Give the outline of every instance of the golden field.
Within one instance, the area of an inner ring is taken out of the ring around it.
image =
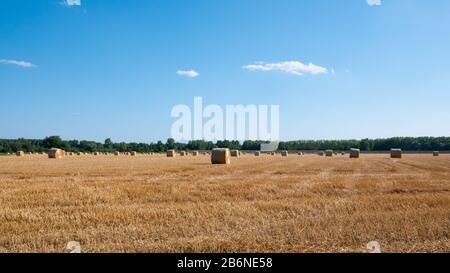
[[[374,155],[362,154],[360,159],[349,159],[348,155],[329,158],[312,155],[282,157],[266,155],[259,157],[248,155],[232,159],[231,165],[211,165],[209,156],[167,158],[163,155],[113,156],[71,156],[61,159],[49,159],[43,155],[28,155],[24,157],[0,156],[0,252],[67,252],[66,247],[68,241],[80,241],[82,252],[367,252],[366,244],[371,241],[380,242],[382,252],[450,252],[450,155],[444,154],[438,157],[427,154],[407,154],[400,160],[391,160],[388,154]]]

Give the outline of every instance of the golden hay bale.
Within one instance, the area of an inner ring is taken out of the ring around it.
[[[199,152],[197,151],[193,151],[192,154],[192,156],[198,156]]]
[[[281,151],[281,156],[283,157],[287,157],[288,155],[288,151]]]
[[[23,156],[26,154],[22,151],[17,151],[16,154],[16,156],[20,156],[18,157]]]
[[[116,151],[114,153],[115,156],[119,156],[120,154],[120,152]]]
[[[317,153],[319,156],[324,156],[324,152],[322,151],[321,151]]]
[[[212,150],[211,157],[211,163],[214,164],[230,164],[230,150],[227,148],[215,148]]]
[[[256,156],[260,156],[261,154],[262,153],[258,151],[253,154]]]
[[[301,156],[302,154],[303,156],[303,152],[298,152],[297,154]]]
[[[61,149],[53,148],[52,148],[48,150],[48,158],[52,158],[57,159],[63,158],[65,155],[65,151]]]
[[[271,155],[274,156],[275,156],[276,153],[275,152],[271,152]]]
[[[400,149],[392,148],[390,152],[391,158],[402,158],[402,150]]]
[[[168,150],[166,154],[168,158],[169,157],[175,157],[176,153],[175,150]]]
[[[137,152],[135,151],[133,151],[129,154],[132,156],[136,156]]]
[[[341,152],[341,155],[344,156],[345,154],[345,152]]]
[[[237,150],[231,150],[230,152],[232,157],[238,157],[240,154],[241,153]]]
[[[181,151],[180,154],[180,156],[186,156],[187,155],[185,151]]]
[[[350,158],[359,158],[360,156],[360,149],[355,148],[351,148],[350,151]]]
[[[439,151],[434,151],[433,153],[433,157],[434,156],[436,157],[440,155]]]
[[[327,157],[332,157],[333,155],[333,150],[327,150],[326,149],[325,154]]]

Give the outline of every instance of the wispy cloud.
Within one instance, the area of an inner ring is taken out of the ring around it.
[[[65,0],[61,3],[63,4],[70,7],[71,6],[81,6],[81,0]]]
[[[193,70],[179,70],[175,73],[178,75],[183,77],[194,78],[199,76],[200,74],[197,72]]]
[[[284,61],[286,62],[270,63],[257,63],[244,66],[242,68],[252,71],[262,71],[266,72],[271,71],[280,71],[291,74],[298,75],[310,74],[313,75],[323,74],[328,72],[327,68],[326,68],[310,63],[306,65],[298,61]]]
[[[381,0],[366,0],[368,5],[371,6],[380,6],[382,4]]]
[[[16,65],[21,67],[28,68],[36,67],[37,66],[29,62],[24,61],[10,60],[1,59],[0,62],[1,64],[5,64]]]

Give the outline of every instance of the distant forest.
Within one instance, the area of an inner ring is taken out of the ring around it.
[[[262,143],[268,143],[263,141],[252,141],[248,140],[241,143],[238,141],[218,141],[215,143],[208,141],[199,140],[186,143],[177,143],[172,139],[168,139],[164,144],[161,140],[156,143],[114,143],[108,138],[102,143],[91,141],[63,140],[58,136],[51,136],[41,140],[27,139],[22,138],[13,140],[7,139],[0,139],[0,153],[13,153],[18,151],[31,152],[45,152],[50,148],[60,148],[70,152],[128,152],[132,151],[141,152],[163,152],[169,149],[184,150],[210,150],[217,147],[244,150],[259,150]],[[279,146],[279,150],[308,150],[313,151],[330,149],[340,151],[348,150],[351,148],[358,148],[362,151],[386,151],[392,148],[400,148],[406,151],[450,151],[450,137],[393,137],[395,138],[377,139],[347,140],[302,140],[296,141],[280,142]]]

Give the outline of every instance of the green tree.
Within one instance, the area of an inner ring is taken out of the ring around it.
[[[66,148],[63,146],[65,146],[62,140],[59,136],[49,136],[51,137],[46,137],[43,141],[42,145],[46,148],[48,149],[53,148]]]

